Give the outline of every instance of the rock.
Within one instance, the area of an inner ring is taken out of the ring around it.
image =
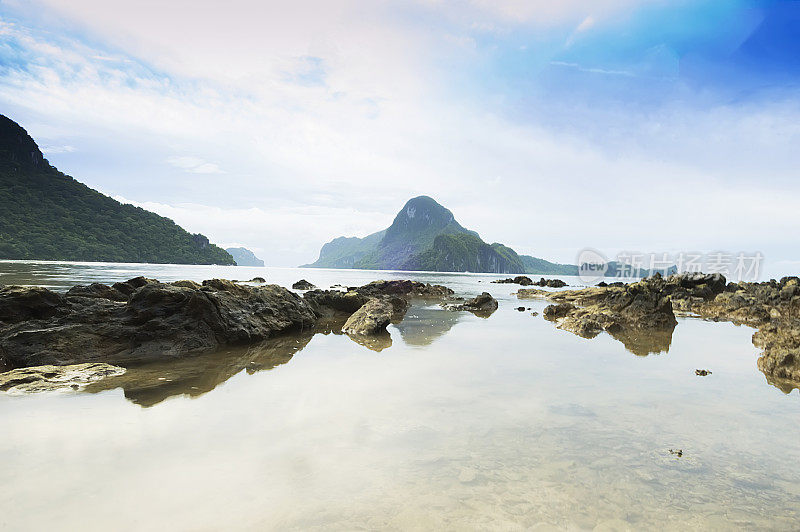
[[[309,282],[304,279],[301,279],[293,284],[292,287],[293,289],[306,291],[316,289],[316,286]]]
[[[595,286],[600,287],[606,287],[609,285],[605,282],[603,281],[599,281]]]
[[[539,313],[534,311],[535,312],[531,312],[531,316],[535,316],[534,317],[539,315]]]
[[[707,376],[712,374],[712,372],[708,370],[702,369],[697,369],[696,368],[695,373],[697,376]]]
[[[0,390],[12,393],[31,393],[69,389],[81,389],[87,385],[105,378],[122,375],[127,371],[123,368],[103,363],[86,363],[74,365],[59,366],[47,365],[16,369],[0,374]]]
[[[518,284],[524,286],[529,286],[533,284],[533,281],[529,277],[525,276],[515,276],[517,277],[499,280],[491,281],[492,283],[499,284]]]
[[[317,319],[310,306],[295,294],[279,286],[248,287],[221,280],[206,281],[201,288],[169,285],[156,282],[131,280],[135,282],[114,284],[128,287],[138,285],[128,301],[121,304],[110,299],[78,297],[65,299],[44,289],[23,288],[10,291],[13,297],[6,297],[5,304],[21,308],[17,315],[29,315],[31,319],[3,324],[0,328],[0,365],[11,368],[51,364],[64,365],[86,362],[103,362],[120,365],[189,355],[213,350],[223,345],[253,343],[294,328],[310,327]],[[9,296],[9,289],[3,289],[0,297]],[[42,301],[51,303],[43,308]]]
[[[157,280],[140,276],[124,282],[118,282],[113,284],[112,287],[122,293],[126,296],[130,296],[135,290],[149,284],[158,284]]]
[[[560,288],[567,286],[567,283],[559,279],[546,279],[542,278],[535,284],[541,287]]]
[[[351,289],[368,296],[391,295],[397,295],[407,297],[432,298],[443,298],[453,295],[453,290],[444,286],[407,280],[394,280],[388,281],[383,280],[379,281],[374,281],[363,286]]]
[[[43,365],[61,366],[82,363],[107,363],[125,367],[146,362],[161,361],[213,352],[224,346],[251,345],[290,331],[324,327],[338,333],[347,318],[352,316],[347,329],[354,334],[371,334],[385,329],[387,323],[401,321],[413,297],[450,297],[454,293],[449,288],[412,281],[378,281],[344,292],[337,290],[309,290],[302,296],[276,285],[252,286],[221,279],[211,279],[199,284],[189,280],[166,284],[142,276],[110,286],[97,284],[75,287],[64,296],[39,287],[0,287],[0,370]],[[366,341],[372,349],[384,348],[392,343],[385,338]]]
[[[173,287],[174,286],[195,289],[199,289],[203,286],[201,284],[194,281],[188,280],[180,280],[172,283]]]
[[[102,298],[117,301],[127,301],[128,297],[117,289],[101,283],[93,283],[87,286],[78,285],[71,288],[66,294],[67,297],[81,297]]]
[[[266,279],[262,277],[256,276],[249,281],[247,282],[254,283],[266,283]]]
[[[496,299],[492,297],[489,293],[484,292],[472,299],[459,303],[442,303],[442,307],[447,310],[456,311],[469,311],[481,317],[487,317],[493,313],[498,307],[498,303]]]
[[[62,296],[44,288],[37,287],[3,286],[0,290],[0,323],[11,324],[27,320],[37,320],[51,318],[64,309],[68,304]]]
[[[554,320],[559,319],[565,317],[577,308],[575,306],[569,303],[558,303],[560,304],[550,305],[544,309],[543,314],[544,318],[550,320]]]
[[[373,335],[386,330],[387,325],[390,323],[394,310],[392,304],[386,299],[373,298],[369,300],[348,318],[342,329],[347,335]]]
[[[527,309],[523,306],[519,306],[521,307],[517,307],[516,310],[520,312],[523,312]]]

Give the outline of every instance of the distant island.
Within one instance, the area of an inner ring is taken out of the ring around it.
[[[51,166],[29,134],[19,124],[0,114],[0,259],[24,259],[85,261],[233,265],[235,260],[229,253],[213,244],[203,235],[189,233],[169,219],[138,207],[121,203],[90,188]]]
[[[253,252],[246,248],[240,247],[232,247],[225,250],[232,256],[237,266],[248,266],[261,267],[265,266],[264,261],[258,258]]]
[[[500,243],[487,244],[476,232],[466,229],[456,221],[452,212],[428,196],[419,196],[408,201],[395,218],[390,227],[362,238],[352,237],[339,237],[324,245],[316,262],[301,267],[409,270],[430,271],[472,272],[561,275],[577,275],[577,266],[550,262],[539,258],[518,254],[512,249]]]

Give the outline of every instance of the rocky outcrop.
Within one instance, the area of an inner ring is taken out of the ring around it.
[[[524,276],[516,276],[516,277],[497,280],[490,282],[497,284],[517,284],[523,286],[529,286],[534,284],[530,277]]]
[[[302,279],[292,284],[292,288],[296,290],[302,290],[304,291],[316,289],[316,286],[309,282],[304,279]]]
[[[222,280],[205,281],[200,288],[171,285],[139,278],[123,283],[117,283],[112,287],[123,293],[129,287],[132,291],[127,301],[80,295],[61,296],[42,288],[4,287],[0,291],[0,354],[0,365],[11,368],[50,364],[63,365],[84,362],[102,362],[125,365],[156,359],[180,357],[212,350],[224,345],[253,343],[294,328],[311,327],[317,318],[305,302],[295,294],[279,286],[247,287]],[[102,293],[99,288],[91,293]]]
[[[199,284],[190,280],[167,284],[141,277],[111,286],[96,284],[74,287],[63,295],[38,287],[0,287],[0,371],[24,367],[47,365],[61,366],[82,363],[107,363],[128,367],[147,362],[176,359],[214,351],[223,346],[252,345],[289,331],[326,327],[341,331],[344,320],[356,313],[347,328],[354,335],[368,335],[383,332],[389,322],[402,320],[412,298],[449,297],[454,292],[446,287],[410,281],[378,281],[344,291],[336,290],[308,290],[303,297],[278,285],[251,286],[220,279],[212,279]],[[385,341],[369,342],[385,345]]]
[[[443,303],[441,306],[447,310],[456,311],[469,311],[481,317],[487,317],[493,313],[498,307],[498,301],[487,292],[483,292],[474,298],[460,302],[455,302]]]
[[[541,278],[539,281],[535,282],[527,276],[518,276],[516,277],[493,281],[491,283],[504,284],[518,284],[522,286],[535,286],[555,288],[561,288],[567,286],[567,283],[559,279],[549,279]]]
[[[556,293],[535,289],[520,289],[517,293],[519,298],[537,297],[549,299],[555,303],[545,309],[544,317],[557,322],[559,327],[590,339],[604,330],[622,342],[639,355],[669,346],[676,312],[715,321],[728,321],[758,329],[753,336],[754,345],[763,350],[757,365],[770,382],[787,392],[800,387],[800,278],[791,277],[759,283],[727,283],[725,277],[718,274],[685,273],[663,277],[658,274],[636,283],[621,286],[617,284]]]
[[[80,390],[88,385],[109,377],[119,376],[127,371],[123,368],[103,363],[86,363],[77,365],[55,366],[49,365],[16,369],[0,374],[0,391],[5,391],[11,393],[32,393],[65,390]]]
[[[558,327],[585,338],[592,338],[604,331],[623,342],[629,350],[638,355],[645,355],[651,352],[662,350],[670,345],[672,332],[677,323],[670,300],[661,290],[661,278],[658,276],[622,287],[595,287],[578,290],[551,292],[538,289],[520,289],[517,294],[519,298],[536,297],[545,298],[556,303],[545,308],[543,314],[546,319],[556,322]]]

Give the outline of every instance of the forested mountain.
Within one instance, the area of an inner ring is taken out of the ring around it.
[[[138,207],[121,203],[90,188],[51,166],[27,132],[12,120],[0,114],[0,259],[22,259],[199,264],[235,264],[230,254],[213,244],[203,235],[189,233],[169,219]]]

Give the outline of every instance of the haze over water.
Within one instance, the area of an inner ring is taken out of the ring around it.
[[[540,316],[546,302],[516,299],[514,285],[489,284],[500,275],[194,266],[0,262],[0,284],[37,284],[60,290],[79,283],[112,282],[140,275],[163,280],[261,277],[286,287],[302,277],[324,289],[334,284],[355,285],[382,278],[408,278],[447,285],[467,297],[487,290],[499,300],[499,310],[486,319],[417,301],[400,324],[390,326],[391,344],[376,352],[338,333],[279,337],[259,348],[241,349],[132,369],[117,381],[103,381],[83,392],[31,395],[0,394],[0,474],[15,484],[0,496],[0,527],[11,530],[72,529],[256,529],[361,528],[528,529],[536,526],[575,529],[797,529],[800,525],[800,399],[796,390],[787,394],[767,382],[756,366],[758,351],[750,341],[753,329],[680,317],[668,351],[639,357],[606,334],[589,341],[558,329]],[[694,375],[698,367],[714,371],[708,378]]]

